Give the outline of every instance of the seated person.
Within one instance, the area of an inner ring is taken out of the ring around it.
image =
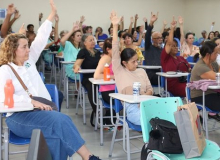
[[[118,29],[118,25],[121,19],[117,17],[115,12],[113,11],[111,14],[111,21],[113,25],[113,37],[112,50],[113,48],[112,57],[112,67],[114,74],[116,83],[118,90],[119,93],[131,95],[133,94],[133,83],[135,82],[139,82],[141,83],[140,92],[141,95],[152,95],[153,93],[153,89],[151,85],[147,75],[144,69],[140,68],[137,68],[138,64],[138,58],[137,54],[133,49],[129,48],[125,48],[120,54],[119,50],[118,33],[117,35]],[[139,104],[134,104],[126,103],[126,111],[127,117],[129,121],[136,125],[140,125],[140,111]]]
[[[82,36],[81,31],[79,27],[79,25],[77,22],[73,24],[73,28],[66,34],[62,38],[60,41],[61,46],[59,47],[63,50],[64,56],[64,60],[69,62],[72,61],[76,61],[77,56],[80,50],[80,46],[81,38]],[[65,72],[67,76],[73,80],[75,80],[75,76],[77,81],[78,79],[79,81],[79,74],[75,74],[73,71],[73,64],[66,64],[65,67]]]
[[[82,36],[81,43],[81,49],[78,54],[77,57],[77,59],[73,67],[75,73],[79,73],[77,72],[81,69],[96,69],[98,65],[99,59],[100,61],[101,52],[95,49],[94,50],[95,44],[95,43],[93,35],[89,34],[85,34]],[[92,84],[89,80],[89,78],[93,78],[93,73],[86,73],[88,74],[83,74],[83,78],[81,82],[82,84],[86,89],[88,93],[88,98],[94,112],[96,113],[96,106],[93,102]]]
[[[185,35],[185,39],[184,36],[183,22],[183,18],[181,17],[179,17],[179,21],[180,29],[181,36],[180,43],[181,43],[180,54],[182,56],[186,59],[188,56],[192,56],[192,57],[197,53],[199,53],[199,47],[195,45],[193,45],[194,39],[194,37],[193,33],[190,32]]]
[[[97,40],[97,41],[101,40],[105,41],[104,40],[108,38],[108,37],[104,32],[103,34],[103,29],[101,27],[97,27],[95,31],[95,36]]]
[[[189,64],[188,63],[182,56],[178,56],[176,55],[178,52],[178,44],[176,40],[174,39],[173,39],[175,27],[176,27],[176,22],[174,19],[171,24],[169,35],[165,46],[161,54],[161,62],[162,68],[164,72],[172,71],[176,71],[175,72],[179,70],[183,72],[188,72],[190,68],[191,69]],[[186,86],[186,82],[181,83],[178,78],[168,78],[167,81],[167,90],[173,94],[174,96],[185,97],[186,95],[185,90]]]
[[[66,115],[56,111],[52,111],[52,107],[48,105],[30,98],[14,74],[12,70],[8,65],[9,63],[14,68],[25,84],[30,92],[34,97],[39,96],[52,105],[56,105],[51,102],[51,98],[36,68],[35,62],[36,63],[44,47],[47,43],[48,38],[52,28],[52,23],[56,14],[56,9],[53,0],[50,1],[52,11],[47,19],[41,26],[35,39],[29,49],[27,36],[20,34],[9,34],[2,43],[0,50],[0,88],[0,102],[3,103],[5,98],[4,89],[7,80],[11,79],[14,86],[14,93],[13,97],[15,103],[19,102],[32,103],[33,107],[40,110],[21,112],[16,112],[7,114],[6,123],[9,129],[18,136],[25,138],[31,138],[32,130],[37,129],[41,130],[47,142],[53,160],[67,160],[68,155],[70,157],[76,152],[85,160],[99,160],[99,158],[94,156],[85,146],[85,141],[81,137],[71,118]]]
[[[216,46],[220,46],[220,38],[215,37],[212,41],[218,45]],[[220,53],[218,53],[218,55],[216,59],[216,61],[218,64],[219,66],[220,64]]]
[[[161,33],[159,32],[154,32],[152,35],[152,40],[151,37],[151,33],[154,26],[153,26],[156,21],[158,17],[158,13],[157,15],[153,14],[151,14],[151,17],[150,22],[148,26],[146,35],[145,36],[145,57],[146,65],[155,66],[160,66],[161,64],[161,59],[160,61],[161,56],[162,46],[161,48],[163,42],[163,38]],[[160,69],[148,69],[147,72],[149,78],[152,85],[158,85],[158,75],[156,75],[156,72],[160,72]],[[153,41],[153,45],[152,43]]]
[[[219,47],[215,43],[211,41],[206,41],[208,42],[204,42],[203,46],[201,47],[200,52],[201,56],[202,56],[192,69],[190,82],[191,81],[196,81],[204,79],[207,79],[216,80],[216,73],[220,72],[220,70],[219,66],[216,61],[217,56],[220,51]],[[216,92],[212,90],[207,90],[205,93],[205,105],[209,108],[214,111],[220,111],[220,107],[219,106],[220,102],[220,98],[219,93]],[[191,101],[199,104],[203,104],[203,94],[202,90],[197,90],[193,89],[192,91],[191,89]],[[211,115],[209,112],[208,118],[213,118],[219,121],[220,121],[220,116],[217,114],[212,113]]]

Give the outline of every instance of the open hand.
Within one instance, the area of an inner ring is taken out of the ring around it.
[[[177,22],[176,20],[175,22],[175,17],[173,15],[173,19],[171,23],[171,29],[175,29]]]
[[[138,16],[138,14],[135,14],[135,19],[136,21],[139,17]]]
[[[14,4],[10,4],[9,6],[8,4],[7,13],[7,14],[11,15],[15,13],[16,9],[14,6]]]
[[[155,22],[158,18],[158,16],[159,12],[156,13],[158,14],[155,14],[151,12],[151,22]]]
[[[73,32],[75,32],[75,31],[80,29],[79,25],[79,21],[75,21],[77,22],[73,23],[73,30],[72,28]]]
[[[111,13],[110,20],[111,18],[111,23],[114,25],[118,25],[121,20],[121,18],[117,17],[117,15],[115,11],[112,11]]]
[[[145,17],[144,16],[143,20],[146,24],[147,21],[147,18]]]
[[[182,25],[184,22],[183,18],[180,16],[178,17],[179,25]]]
[[[81,16],[80,19],[80,23],[83,23],[85,20],[85,16]]]

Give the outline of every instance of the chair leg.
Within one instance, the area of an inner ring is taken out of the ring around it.
[[[9,132],[8,128],[5,128],[4,131],[4,160],[9,160],[9,138],[8,140],[9,133],[7,132]]]
[[[82,89],[83,91],[82,90],[83,94],[83,124],[86,125],[86,115],[85,102],[85,93],[84,89]]]
[[[101,100],[99,100],[99,108],[98,106],[100,113],[100,117],[99,115],[95,115],[98,117],[97,120],[100,119],[100,146],[103,146],[103,105]],[[98,123],[98,122],[99,121],[95,122]]]
[[[68,77],[66,77],[66,108],[69,108],[69,89],[68,86],[69,88],[68,84],[69,86],[68,81]]]
[[[126,136],[126,144],[127,142],[126,146],[127,158],[127,160],[128,160],[132,159],[130,157],[130,139],[129,132],[129,128],[126,124],[126,129],[124,130],[126,130],[125,134],[126,132],[125,138]]]
[[[78,115],[78,111],[80,98],[80,92],[78,92],[77,98],[76,111],[76,115]]]
[[[112,157],[112,154],[115,141],[117,132],[117,126],[118,125],[116,125],[115,125],[113,134],[110,148],[109,153],[109,157]],[[117,119],[116,122],[116,124],[120,123],[119,122],[119,119]]]

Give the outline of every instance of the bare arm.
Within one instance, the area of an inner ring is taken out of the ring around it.
[[[124,29],[124,17],[122,15],[121,20],[120,31],[123,31]]]
[[[139,18],[137,13],[135,16],[134,29],[136,32],[137,22],[138,17]]]
[[[165,48],[167,54],[169,54],[170,53],[173,41],[174,32],[176,25],[175,17],[173,17],[173,21],[171,23],[171,28],[170,26],[171,29],[169,33],[169,38],[168,36],[167,42]]]
[[[161,31],[161,35],[163,33],[165,28],[167,24],[166,19],[165,21],[164,19],[163,24]]]
[[[57,42],[59,37],[58,32],[59,16],[56,14],[55,19],[55,31],[54,42]]]
[[[132,16],[130,19],[130,23],[128,31],[129,34],[131,34],[132,30],[132,26],[134,22],[134,18]]]
[[[76,62],[75,62],[73,67],[74,73],[78,73],[78,71],[79,71],[82,64],[84,60],[85,59],[77,59]]]
[[[180,41],[181,45],[182,45],[185,39],[184,38],[184,32],[183,23],[183,19],[180,15],[179,17],[179,21],[180,31],[181,36]]]
[[[139,37],[138,42],[134,42],[133,44],[137,46],[140,46],[142,41],[143,34],[144,26],[141,26],[140,29],[139,33]]]
[[[60,41],[61,45],[64,47],[66,42],[73,33],[74,31],[79,30],[79,22],[78,21],[74,23],[73,22],[73,26],[72,30],[70,30],[65,36],[64,35]]]
[[[216,73],[213,71],[209,71],[207,72],[206,72],[199,76],[203,79],[207,79],[216,80]]]
[[[7,36],[8,31],[10,27],[10,21],[12,14],[16,13],[15,12],[15,9],[14,4],[9,4],[11,5],[8,5],[6,18],[5,19],[2,25],[1,32],[1,37],[4,38]]]

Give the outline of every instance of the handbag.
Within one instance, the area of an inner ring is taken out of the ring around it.
[[[182,77],[178,77],[179,82],[182,83],[186,83],[187,81],[187,76],[180,76]],[[179,70],[180,63],[181,65],[183,63],[187,68],[189,72],[189,68],[188,64],[182,61],[183,62],[179,62],[179,64],[177,66],[177,72],[183,72]]]
[[[53,110],[58,111],[58,109],[55,103],[52,102],[46,99],[45,98],[32,96],[32,94],[31,94],[26,86],[18,74],[13,67],[9,64],[7,64],[11,69],[17,78],[24,89],[27,93],[31,99],[38,101],[47,105],[50,105]],[[34,110],[41,110],[38,108],[34,108]]]
[[[174,115],[178,130],[185,157],[187,158],[191,158],[201,156],[204,149],[205,149],[206,145],[206,143],[202,128],[200,121],[198,110],[196,105],[193,101],[193,103],[191,103],[180,106],[176,112],[174,112]]]
[[[177,127],[171,122],[166,120],[160,119],[157,116],[156,118],[152,118],[150,121],[150,123],[152,127],[149,138],[149,142],[147,146],[148,149],[153,150],[157,150],[163,153],[178,154],[182,153],[183,151],[178,132]]]

